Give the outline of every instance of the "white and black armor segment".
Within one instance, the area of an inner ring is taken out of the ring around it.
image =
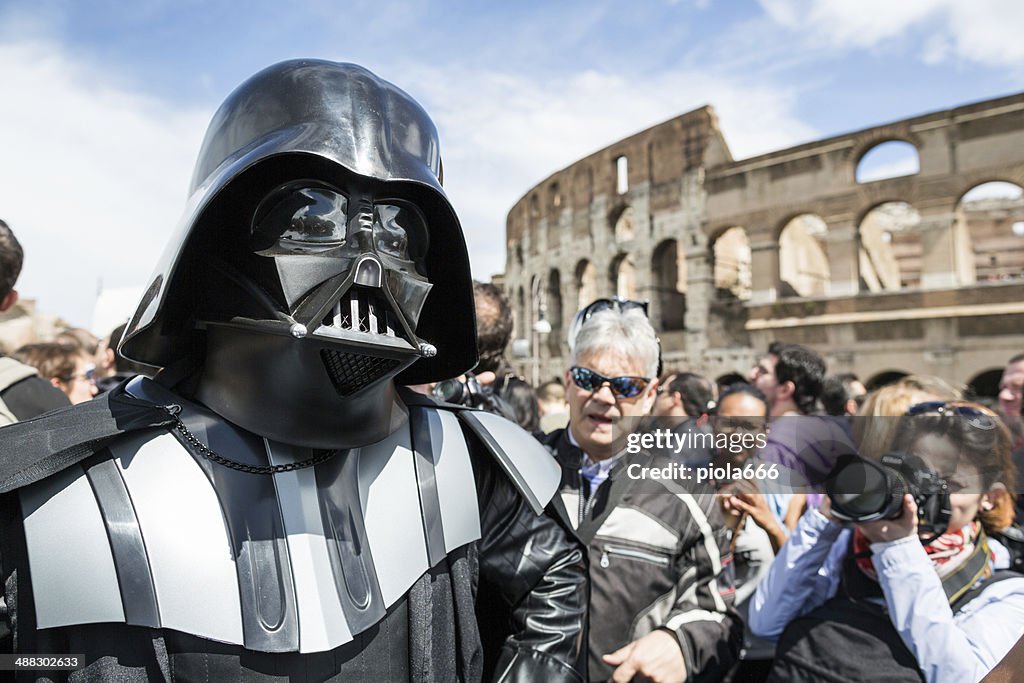
[[[519,425],[492,413],[466,410],[458,413],[460,418],[494,455],[503,470],[530,504],[536,514],[540,514],[556,492],[560,481],[560,470],[555,460],[547,450]]]
[[[456,416],[429,408],[413,408],[412,422],[378,443],[344,452],[317,466],[267,475],[240,471],[209,462],[162,428],[133,433],[89,459],[21,491],[26,540],[39,629],[110,621],[173,630],[265,652],[319,652],[334,649],[376,624],[419,578],[448,553],[480,538],[479,511],[469,449]],[[270,442],[237,429],[190,404],[183,404],[182,420],[198,439],[224,457],[254,467],[309,460],[314,451]],[[130,384],[130,393],[161,405],[184,402],[147,379]]]

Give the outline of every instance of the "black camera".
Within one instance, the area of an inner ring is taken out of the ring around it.
[[[918,506],[919,528],[926,533],[944,533],[951,515],[948,483],[919,456],[902,452],[888,452],[877,462],[852,454],[847,454],[840,457],[825,482],[825,490],[830,499],[833,518],[851,522],[861,522],[897,518],[902,514],[904,496],[909,493],[913,496]]]
[[[431,390],[432,396],[439,401],[476,408],[482,408],[488,404],[490,392],[483,387],[474,375],[470,374],[466,376],[464,381],[458,378],[454,378],[438,382]]]

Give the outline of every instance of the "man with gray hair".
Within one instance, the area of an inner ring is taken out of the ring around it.
[[[728,552],[727,534],[711,489],[684,479],[666,481],[640,477],[644,470],[662,469],[671,462],[667,457],[634,447],[636,435],[656,397],[659,350],[656,335],[641,307],[610,299],[611,304],[580,319],[564,381],[569,409],[569,426],[544,438],[562,469],[561,496],[577,534],[589,547],[591,591],[588,668],[591,680],[630,681],[635,676],[653,681],[719,680],[735,660],[741,629],[731,608],[732,581],[722,574]]]

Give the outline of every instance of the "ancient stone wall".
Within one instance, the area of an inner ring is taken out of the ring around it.
[[[520,368],[545,378],[560,375],[565,365],[565,330],[581,302],[616,294],[649,300],[668,365],[683,365],[714,377],[736,371],[744,374],[757,354],[776,338],[811,345],[828,357],[831,372],[856,371],[866,380],[885,372],[931,373],[965,384],[1024,349],[1024,195],[974,198],[971,189],[995,181],[1024,186],[1024,93],[878,126],[739,161],[732,159],[712,108],[703,107],[615,143],[550,176],[527,193],[508,214],[506,287],[516,314],[516,337],[530,340],[540,353]],[[891,140],[910,144],[917,170],[901,176],[857,181],[864,156]],[[553,326],[550,335],[534,332],[541,316]]]

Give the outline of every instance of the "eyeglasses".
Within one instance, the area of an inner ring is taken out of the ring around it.
[[[967,418],[967,423],[976,428],[987,430],[994,429],[996,425],[992,417],[973,406],[943,401],[930,401],[912,405],[906,412],[905,416],[916,416],[934,413],[940,415],[954,415]]]
[[[79,380],[94,384],[94,375],[93,371],[86,371],[88,372],[78,373],[66,376],[57,377],[63,383],[68,384],[75,380]]]
[[[644,391],[648,384],[649,380],[645,378],[632,376],[606,377],[588,368],[576,366],[571,368],[570,374],[575,385],[586,391],[595,392],[607,383],[616,398],[634,398]]]

